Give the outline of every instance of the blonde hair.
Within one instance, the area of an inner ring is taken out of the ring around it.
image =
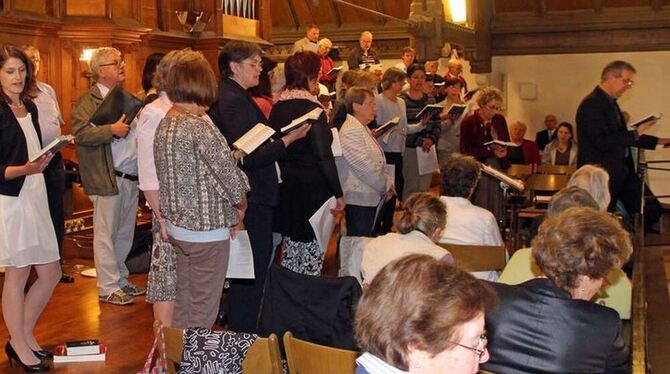
[[[397,230],[404,235],[412,231],[417,230],[429,236],[439,228],[443,228],[446,225],[447,211],[446,205],[437,197],[428,193],[415,193],[405,200],[402,209],[401,215],[396,223]]]
[[[483,88],[479,91],[477,98],[477,103],[479,107],[482,107],[494,100],[503,101],[503,96],[502,92],[498,88],[491,86]]]

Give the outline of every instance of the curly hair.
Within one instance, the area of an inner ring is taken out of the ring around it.
[[[408,349],[411,347],[425,351],[433,356],[454,346],[452,342],[460,339],[462,325],[485,313],[497,303],[497,297],[488,285],[477,280],[469,274],[441,260],[435,259],[427,255],[410,255],[394,261],[384,267],[374,278],[363,294],[357,307],[355,322],[355,337],[360,348],[382,359],[393,366],[402,370],[408,370]]]
[[[480,89],[478,93],[476,102],[479,107],[486,106],[490,101],[496,100],[502,102],[503,100],[503,96],[502,91],[495,87],[491,86]]]
[[[576,289],[578,276],[584,275],[594,279],[602,279],[611,271],[621,267],[630,256],[632,252],[632,244],[629,235],[622,227],[619,221],[610,214],[586,207],[572,207],[545,220],[539,229],[538,235],[532,240],[532,255],[540,270],[561,289],[569,293]]]
[[[442,195],[452,197],[459,197],[468,198],[473,188],[476,186],[481,175],[480,163],[473,157],[455,153],[443,167],[441,189]]]

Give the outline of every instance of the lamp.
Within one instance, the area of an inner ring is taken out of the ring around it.
[[[211,18],[211,13],[202,11],[176,11],[177,17],[181,25],[183,25],[185,30],[190,33],[196,34],[200,34],[205,28],[209,22]]]
[[[451,17],[451,22],[459,24],[465,24],[467,21],[467,9],[466,0],[448,0]]]
[[[93,52],[97,49],[84,49],[81,54],[79,58],[80,61],[84,61],[88,63],[90,60],[93,54]]]

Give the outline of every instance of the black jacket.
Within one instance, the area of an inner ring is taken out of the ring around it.
[[[621,335],[621,323],[618,313],[610,308],[587,301],[572,299],[569,294],[555,286],[551,280],[544,278],[537,278],[514,286],[496,283],[490,283],[500,297],[500,303],[497,309],[486,315],[486,328],[489,340],[488,345],[490,360],[482,365],[483,369],[497,373],[529,373],[630,373],[630,352]]]
[[[219,85],[219,98],[208,113],[223,135],[232,149],[233,143],[258,123],[267,124],[267,120],[261,110],[253,100],[249,93],[233,80],[229,78],[224,78]],[[286,150],[282,141],[268,141],[244,158],[240,168],[247,174],[251,189],[248,195],[248,202],[272,206],[276,206],[279,202],[278,181],[275,165],[276,161],[286,155]]]
[[[577,110],[576,116],[577,136],[579,147],[577,165],[594,164],[602,166],[610,175],[610,191],[619,191],[628,174],[634,171],[632,156],[627,151],[629,147],[636,147],[648,149],[654,149],[658,141],[657,137],[646,135],[636,136],[635,131],[627,129],[623,116],[615,100],[614,100],[598,86],[583,99]]]
[[[544,150],[547,144],[548,144],[555,139],[556,139],[557,135],[557,129],[554,129],[554,131],[552,134],[551,139],[549,136],[549,132],[547,128],[536,133],[536,140],[537,145],[540,150]]]
[[[18,196],[25,180],[25,175],[11,180],[5,180],[5,172],[7,167],[24,165],[28,160],[28,150],[25,136],[17,120],[8,104],[4,100],[0,100],[0,195],[14,196]],[[37,109],[34,103],[28,101],[24,103],[31,116],[33,124],[41,144],[41,133],[38,121]]]

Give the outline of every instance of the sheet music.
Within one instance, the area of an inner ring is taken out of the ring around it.
[[[235,239],[230,239],[230,248],[228,265],[226,273],[226,278],[231,279],[255,279],[254,265],[251,245],[247,230],[242,230],[237,232]]]
[[[418,170],[419,175],[431,174],[434,172],[439,171],[439,167],[435,144],[434,146],[433,144],[428,152],[424,152],[421,147],[416,147]]]
[[[313,230],[322,253],[326,252],[329,241],[335,226],[335,216],[329,210],[336,208],[336,198],[332,196],[309,218],[309,222]]]

